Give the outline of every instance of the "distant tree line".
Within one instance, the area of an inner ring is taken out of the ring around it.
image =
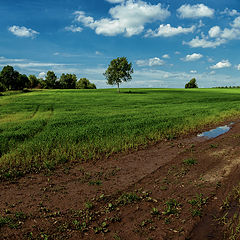
[[[219,87],[212,87],[215,88],[240,88],[240,86],[221,86]]]
[[[85,78],[80,78],[78,81],[75,74],[68,74],[63,73],[58,80],[57,77],[53,71],[48,71],[46,75],[45,80],[41,78],[38,78],[34,75],[29,75],[21,74],[17,71],[11,66],[8,65],[3,67],[2,71],[0,73],[0,92],[8,90],[22,90],[25,88],[29,88],[34,89],[32,88],[51,89],[96,89],[96,86],[87,79]]]

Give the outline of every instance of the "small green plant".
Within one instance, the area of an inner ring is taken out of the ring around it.
[[[166,207],[163,213],[165,215],[178,214],[180,209],[180,205],[175,199],[171,199],[166,202],[165,203]]]
[[[200,216],[201,218],[202,214],[202,210],[200,209],[191,209],[191,212],[193,217]]]
[[[218,144],[210,144],[210,148],[217,148],[218,146]]]
[[[195,159],[191,158],[183,160],[183,162],[185,165],[189,165],[189,166],[197,164],[197,161]]]
[[[151,213],[151,215],[157,216],[161,214],[160,213],[158,209],[153,207]]]
[[[102,222],[102,224],[98,226],[93,227],[93,229],[95,233],[95,234],[99,234],[100,232],[105,233],[109,232],[108,225],[106,222]]]
[[[201,194],[197,194],[196,197],[188,201],[188,203],[192,205],[191,212],[193,217],[200,216],[202,216],[202,210],[203,204],[204,206],[207,202],[208,198],[203,198],[203,195]]]
[[[86,202],[85,203],[85,208],[90,210],[93,209],[94,206],[92,202],[88,201]]]
[[[139,201],[140,199],[140,198],[137,194],[133,192],[134,193],[125,193],[120,196],[117,200],[117,203],[121,205],[124,205]]]
[[[98,186],[102,185],[102,181],[98,180],[91,180],[90,182],[89,180],[89,185],[94,185]]]

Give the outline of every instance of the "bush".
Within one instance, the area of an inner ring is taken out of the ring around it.
[[[190,80],[185,86],[185,88],[198,88],[196,81],[196,79],[194,78]]]

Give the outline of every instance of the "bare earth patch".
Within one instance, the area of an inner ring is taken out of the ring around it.
[[[240,123],[236,123],[228,133],[211,140],[198,139],[192,135],[186,138],[163,142],[150,146],[146,149],[128,153],[115,155],[104,160],[75,165],[65,165],[53,172],[42,174],[29,175],[17,180],[0,183],[0,239],[121,239],[167,239],[227,239],[227,228],[220,218],[224,215],[228,203],[228,213],[240,211],[236,195],[230,194],[240,182]],[[227,197],[229,202],[225,203]]]

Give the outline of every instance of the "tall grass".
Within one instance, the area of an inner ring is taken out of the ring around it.
[[[53,169],[57,164],[76,161],[80,162],[99,158],[115,152],[123,151],[166,138],[170,139],[202,127],[207,124],[220,121],[240,114],[240,89],[196,89],[192,90],[176,89],[124,89],[120,95],[114,90],[54,90],[34,91],[29,93],[0,96],[0,178],[13,176],[43,169]]]

